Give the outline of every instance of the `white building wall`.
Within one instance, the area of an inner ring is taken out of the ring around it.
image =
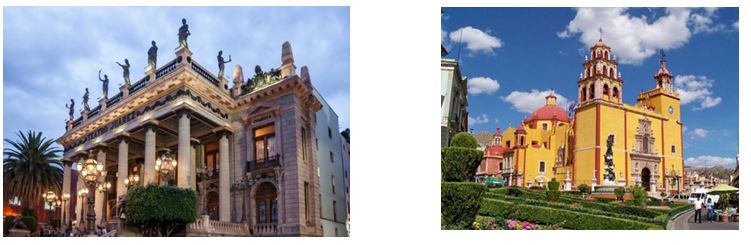
[[[323,236],[347,236],[346,220],[347,216],[346,209],[345,182],[343,166],[342,149],[341,138],[339,132],[338,116],[328,104],[316,89],[312,92],[322,104],[322,109],[316,113],[316,121],[317,121],[315,133],[316,137],[315,142],[317,149],[318,168],[320,179],[321,213],[321,221],[323,228]],[[334,200],[337,204],[334,208]]]

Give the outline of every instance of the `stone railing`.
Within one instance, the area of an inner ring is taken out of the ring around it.
[[[246,163],[246,170],[247,172],[256,171],[273,167],[279,167],[280,165],[280,156],[281,155],[278,154],[259,159],[248,161]]]
[[[210,236],[250,236],[248,227],[246,223],[239,223],[223,222],[212,220],[210,220],[208,215],[202,215],[193,223],[188,224],[186,231],[187,233],[200,234]]]
[[[277,224],[273,223],[269,223],[265,224],[257,224],[253,226],[253,235],[256,236],[277,236]]]
[[[200,75],[207,80],[216,86],[219,87],[219,82],[217,78],[213,76],[213,75],[200,65],[194,62],[191,63],[191,68]]]

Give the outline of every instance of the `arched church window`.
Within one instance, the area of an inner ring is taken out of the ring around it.
[[[594,84],[591,84],[589,88],[589,99],[593,99],[594,97],[595,89]]]
[[[650,153],[649,142],[649,136],[645,135],[643,138],[642,142],[643,146],[643,151],[646,153]]]
[[[603,95],[607,96],[611,95],[608,93],[610,92],[609,88],[607,84],[604,84],[603,87]]]
[[[580,97],[582,102],[586,100],[587,96],[586,98],[586,87],[582,87],[581,91],[581,95]]]
[[[609,52],[607,51],[605,51],[604,58],[609,59]]]
[[[615,76],[613,68],[610,68],[609,71],[609,77],[614,78],[615,78]]]
[[[619,91],[617,87],[613,87],[613,97],[617,98],[621,97],[619,95]]]

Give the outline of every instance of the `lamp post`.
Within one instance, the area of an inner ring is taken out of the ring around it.
[[[128,189],[134,186],[138,185],[138,183],[140,179],[139,175],[135,174],[132,174],[128,176],[127,177],[124,181],[125,184]]]
[[[53,212],[55,208],[55,204],[57,200],[57,194],[52,191],[47,191],[47,192],[43,194],[44,202],[45,200],[47,204],[51,209],[44,207],[47,212],[47,216],[48,224],[52,225],[51,224],[52,218],[52,212]]]
[[[155,165],[155,169],[160,175],[160,184],[167,185],[168,183],[168,179],[174,171],[177,165],[177,161],[173,158],[171,153],[169,149],[166,149],[159,159],[157,159]]]
[[[107,196],[108,192],[111,188],[111,184],[108,182],[102,182],[104,183],[99,183],[97,186],[97,190],[101,193],[103,202],[102,209],[102,217],[100,222],[101,226],[106,224],[106,216],[107,200]]]
[[[87,195],[88,193],[87,208],[88,211],[87,216],[87,227],[89,236],[96,236],[95,231],[94,225],[95,219],[94,200],[95,188],[99,178],[102,174],[104,166],[93,158],[93,154],[90,150],[89,157],[84,163],[77,165],[78,170],[82,178],[85,182],[88,188]]]
[[[84,200],[88,195],[88,190],[86,187],[82,187],[82,188],[78,190],[78,196],[81,200],[81,208],[80,212],[81,216],[80,215],[79,225],[84,223],[84,209],[85,211],[84,204]]]

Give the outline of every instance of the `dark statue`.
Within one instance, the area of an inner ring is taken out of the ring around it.
[[[129,72],[130,65],[128,60],[127,57],[124,61],[125,63],[124,65],[119,63],[120,62],[116,62],[123,70],[123,74],[124,84],[126,85],[130,85]]]
[[[102,83],[103,98],[108,98],[108,88],[109,80],[107,75],[105,73],[104,78],[103,80],[101,77],[101,70],[99,70],[99,79]]]
[[[222,56],[223,52],[221,50],[219,52],[218,51],[217,60],[219,68],[219,72],[217,77],[221,78],[224,76],[225,64],[230,62],[232,61],[231,56],[230,54],[229,56],[229,60],[227,61],[226,62]]]
[[[89,92],[88,88],[85,88],[85,94],[83,96],[83,105],[84,111],[89,111],[90,109],[89,104],[88,106],[89,96]]]
[[[613,156],[612,147],[614,143],[614,135],[609,135],[607,141],[607,150],[604,156],[605,158],[605,172],[603,176],[604,180],[608,182],[613,182],[615,181],[615,177],[613,160]]]
[[[66,104],[66,108],[69,109],[69,116],[70,120],[73,120],[74,116],[74,109],[75,103],[73,99],[71,97],[70,101],[70,105]]]
[[[276,68],[271,68],[268,72],[264,72],[260,66],[256,64],[255,69],[255,74],[252,78],[248,78],[246,83],[242,88],[242,94],[245,94],[267,86],[275,82],[280,80],[281,70]]]
[[[148,66],[152,69],[156,69],[157,57],[157,51],[158,49],[156,45],[155,41],[152,40],[151,43],[152,45],[148,51]]]
[[[187,38],[190,34],[188,25],[186,24],[186,20],[184,17],[182,20],[182,25],[179,29],[178,35],[179,39],[179,47],[175,49],[182,48],[188,48]]]

